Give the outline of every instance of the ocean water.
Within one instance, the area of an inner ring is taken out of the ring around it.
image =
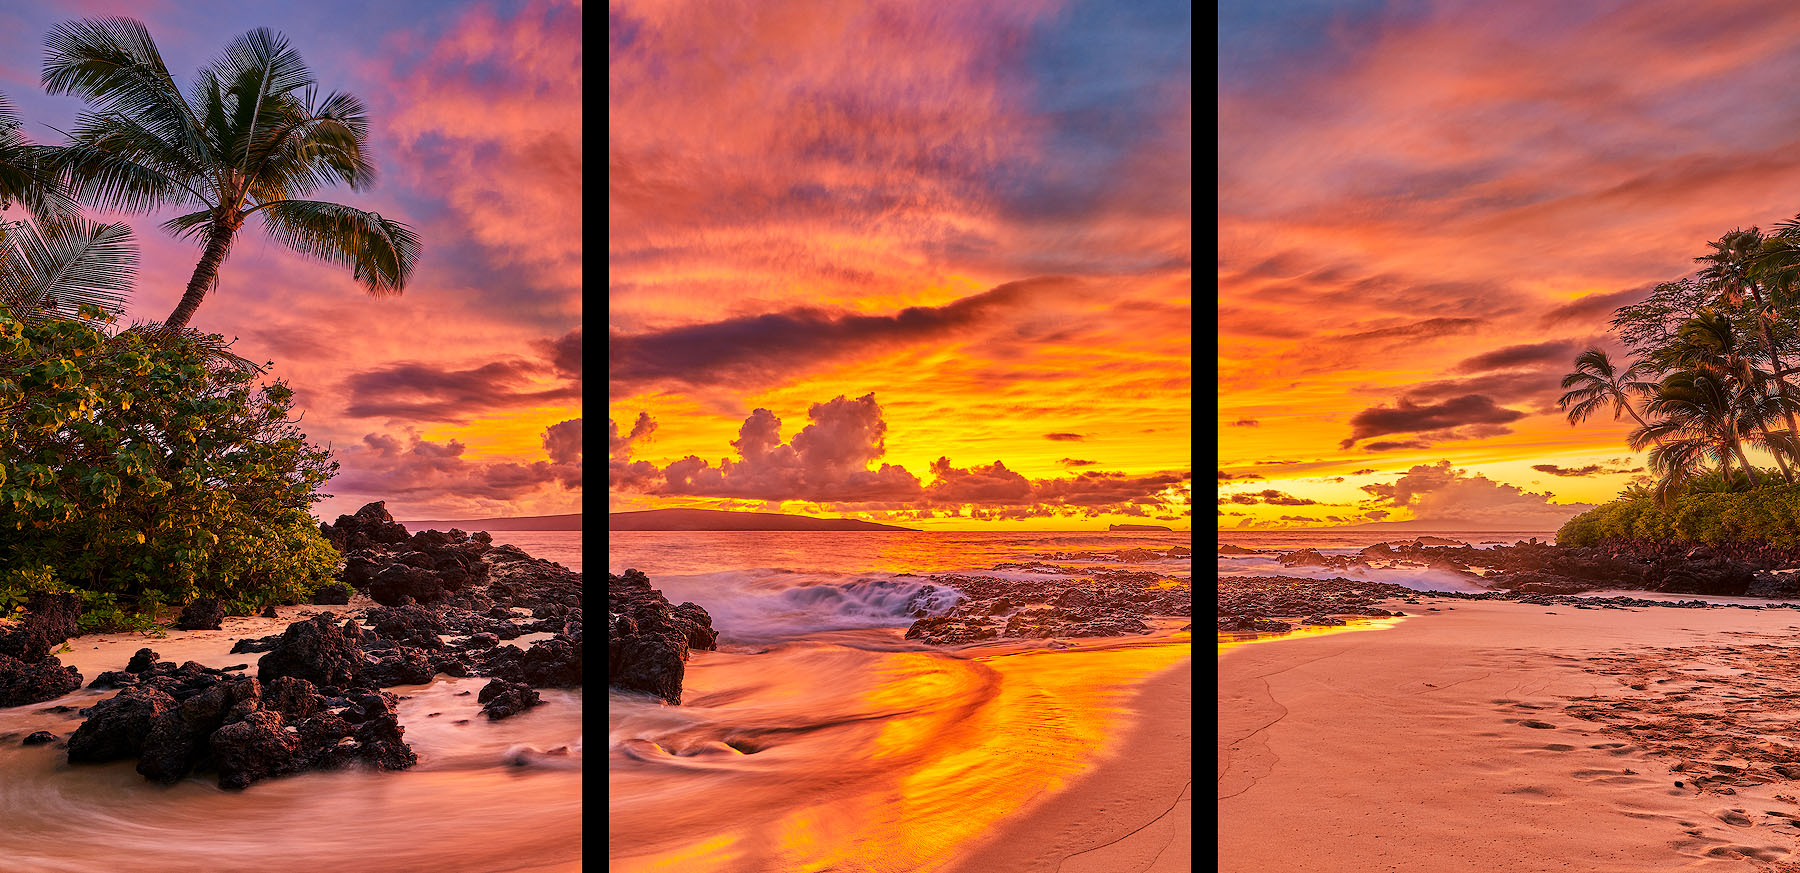
[[[726,639],[757,640],[793,637],[821,631],[907,626],[915,619],[902,608],[912,596],[931,583],[920,577],[940,573],[966,573],[1017,579],[1048,578],[1043,572],[992,569],[998,564],[1036,562],[1056,565],[1072,575],[1088,568],[1153,570],[1167,575],[1190,576],[1191,558],[1136,562],[1115,561],[1109,555],[1123,549],[1193,547],[1189,533],[1004,532],[610,532],[608,550],[608,573],[643,570],[671,602],[693,601],[705,607]]]
[[[740,871],[851,870],[867,873],[925,873],[943,870],[1011,817],[1071,783],[1099,756],[1118,754],[1136,684],[1191,661],[1191,635],[1182,632],[1091,642],[1060,650],[1039,641],[945,650],[902,638],[913,619],[902,607],[933,572],[1031,578],[1020,570],[994,571],[996,563],[1043,562],[1066,576],[1097,567],[1147,569],[1178,578],[1191,574],[1190,559],[1133,563],[1116,560],[1120,549],[1192,546],[1188,533],[714,532],[615,532],[609,537],[608,572],[641,569],[672,602],[691,600],[707,609],[721,635],[717,652],[696,652],[685,668],[682,706],[669,706],[641,694],[608,693],[608,869],[620,873],[674,870]]]
[[[1257,555],[1217,555],[1220,577],[1277,575],[1313,579],[1351,578],[1400,585],[1418,590],[1478,593],[1489,589],[1462,574],[1444,570],[1419,567],[1351,567],[1340,569],[1324,567],[1285,567],[1276,560],[1277,553],[1309,548],[1326,555],[1351,555],[1379,542],[1408,542],[1426,536],[1458,541],[1477,548],[1527,541],[1554,542],[1554,531],[1419,531],[1315,529],[1311,530],[1246,531],[1218,531],[1218,544],[1275,551]]]

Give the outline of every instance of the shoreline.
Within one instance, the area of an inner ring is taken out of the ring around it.
[[[1792,864],[1800,847],[1800,783],[1779,769],[1793,747],[1780,734],[1800,711],[1784,694],[1800,669],[1800,617],[1782,610],[1630,608],[1591,609],[1504,600],[1456,600],[1420,595],[1423,604],[1377,633],[1330,631],[1227,646],[1218,652],[1218,825],[1221,871],[1276,870],[1302,856],[1317,871],[1531,871],[1574,869],[1613,873],[1683,869],[1743,870],[1744,859]]]
[[[656,707],[609,693],[609,725],[616,743],[609,751],[609,867],[623,871],[663,869],[677,862],[735,870],[842,869],[955,873],[1115,869],[1119,859],[1162,855],[1155,870],[1188,869],[1191,784],[1191,632],[1174,630],[1189,620],[1164,618],[1150,635],[1066,640],[1008,640],[957,647],[922,647],[901,638],[899,629],[836,632],[760,650],[700,653],[690,663],[683,707]],[[692,815],[682,797],[764,797],[758,804]],[[741,742],[752,725],[763,732],[753,758],[726,754],[720,745]],[[799,680],[823,670],[836,677],[829,691]]]
[[[1115,749],[1091,762],[1084,773],[1033,807],[995,825],[995,836],[970,846],[945,869],[945,873],[983,873],[989,871],[1084,873],[1130,870],[1146,873],[1175,873],[1192,870],[1192,660],[1191,656],[1141,682],[1126,712],[1130,721]]]

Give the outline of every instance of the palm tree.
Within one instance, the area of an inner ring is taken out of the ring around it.
[[[1565,410],[1571,425],[1579,424],[1602,407],[1611,404],[1615,422],[1622,412],[1628,414],[1642,427],[1649,426],[1630,403],[1630,394],[1646,394],[1655,389],[1656,383],[1642,379],[1651,366],[1647,361],[1636,361],[1621,373],[1602,349],[1590,348],[1575,357],[1575,370],[1562,378],[1561,387],[1569,390],[1559,398],[1558,406]]]
[[[1717,459],[1728,481],[1731,476],[1731,461],[1735,457],[1748,477],[1751,487],[1760,487],[1760,481],[1742,448],[1743,406],[1742,389],[1736,389],[1717,375],[1699,370],[1682,370],[1671,374],[1659,384],[1646,410],[1658,419],[1655,423],[1633,431],[1629,437],[1632,449],[1639,450],[1654,441],[1659,447],[1651,452],[1652,463],[1668,478],[1674,471],[1694,469],[1701,457],[1709,455]]]
[[[1756,368],[1750,356],[1745,354],[1740,334],[1729,317],[1715,308],[1707,307],[1678,327],[1671,343],[1655,352],[1656,360],[1662,370],[1693,370],[1711,375],[1730,391],[1737,402],[1744,432],[1771,452],[1785,481],[1793,483],[1795,478],[1785,459],[1792,438],[1776,436],[1770,427],[1787,407],[1783,397],[1768,390],[1773,381],[1770,374]]]
[[[379,296],[402,292],[418,258],[419,242],[410,227],[372,212],[304,197],[327,185],[340,182],[360,191],[372,186],[376,173],[368,157],[366,107],[351,94],[334,92],[318,100],[312,73],[282,35],[262,27],[243,34],[201,71],[186,93],[177,86],[144,24],[130,18],[108,17],[64,23],[48,34],[42,80],[49,93],[81,96],[100,110],[81,114],[57,165],[69,176],[76,197],[100,209],[146,213],[166,207],[201,207],[170,219],[161,226],[178,236],[203,241],[203,253],[166,328],[183,329],[216,280],[236,237],[250,215],[259,215],[271,237],[299,252],[349,267],[368,293]]]
[[[1709,243],[1713,251],[1694,260],[1707,265],[1699,273],[1700,280],[1721,294],[1727,302],[1735,306],[1742,302],[1744,292],[1748,291],[1756,305],[1756,321],[1770,359],[1774,390],[1787,425],[1790,438],[1800,436],[1800,430],[1790,398],[1776,342],[1769,326],[1777,319],[1776,309],[1765,300],[1763,290],[1753,274],[1758,261],[1765,256],[1765,240],[1757,227],[1748,230],[1736,229]],[[1790,483],[1794,480],[1784,466],[1783,471]]]

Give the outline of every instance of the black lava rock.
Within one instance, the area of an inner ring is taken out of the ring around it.
[[[183,630],[220,630],[225,613],[222,603],[218,598],[204,597],[196,599],[185,606],[176,624],[177,628]]]

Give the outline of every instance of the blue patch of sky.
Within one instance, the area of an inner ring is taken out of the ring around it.
[[[1150,136],[1164,134],[1169,118],[1181,109],[1170,102],[1191,99],[1192,49],[1191,4],[1169,0],[1124,4],[1100,0],[1080,0],[1061,15],[1034,28],[1026,48],[1025,81],[1014,83],[1028,109],[1049,125],[1041,166],[1004,168],[992,179],[998,194],[1014,213],[1037,216],[1078,215],[1109,188],[1108,175]]]

